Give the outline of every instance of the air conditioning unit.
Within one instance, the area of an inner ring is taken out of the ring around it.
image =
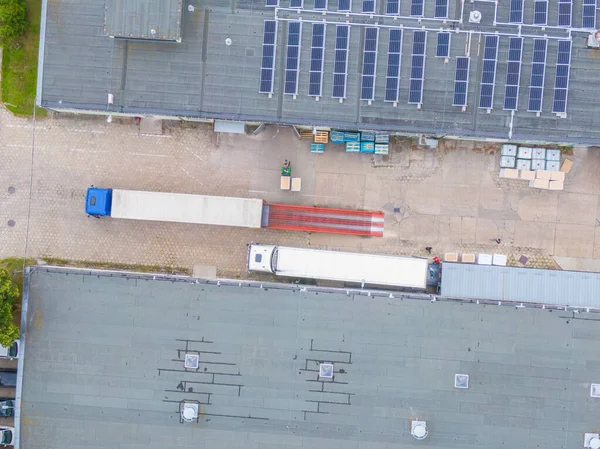
[[[478,24],[481,22],[482,16],[481,12],[477,10],[473,10],[475,11],[471,11],[469,15],[469,22]]]
[[[593,48],[597,49],[600,48],[600,30],[597,31],[593,33],[592,34],[591,32],[587,39],[587,45],[589,48]]]

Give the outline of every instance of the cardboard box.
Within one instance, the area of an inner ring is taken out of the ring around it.
[[[281,176],[280,185],[281,190],[290,190],[291,184],[291,178],[288,176]]]
[[[476,259],[476,258],[475,254],[471,253],[467,253],[462,255],[462,262],[465,263],[475,263]]]
[[[520,179],[527,180],[529,180],[530,181],[535,179],[536,177],[536,172],[531,170],[521,170],[520,173]]]
[[[564,181],[560,180],[555,180],[557,181],[549,181],[549,185],[548,189],[551,190],[564,190]]]
[[[291,189],[292,191],[297,192],[301,191],[301,178],[292,178],[291,183]]]
[[[553,181],[562,181],[564,182],[566,174],[565,172],[559,171],[557,172],[551,172],[550,180]]]
[[[539,170],[537,171],[536,172],[536,178],[539,179],[546,180],[550,180],[551,174],[551,172],[546,170]]]
[[[445,253],[444,260],[444,261],[449,262],[457,262],[458,260],[458,254],[453,252],[449,253]]]
[[[532,180],[529,185],[530,187],[542,189],[548,189],[549,187],[549,180],[545,179],[541,179],[537,178],[539,179]]]
[[[560,169],[561,172],[568,173],[570,172],[573,166],[573,161],[569,160],[570,159],[565,159]]]
[[[500,170],[500,177],[503,178],[514,179],[518,179],[519,177],[519,171],[515,169],[504,168]]]

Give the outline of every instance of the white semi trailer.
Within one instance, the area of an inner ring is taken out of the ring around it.
[[[424,258],[405,257],[356,253],[257,244],[251,243],[248,249],[248,270],[253,271],[272,273],[281,276],[296,278],[318,279],[354,283],[364,285],[376,285],[424,290],[426,286],[428,270],[428,260]]]

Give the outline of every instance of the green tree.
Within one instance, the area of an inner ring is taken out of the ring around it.
[[[25,32],[28,26],[27,15],[27,6],[24,0],[0,0],[0,39],[6,41],[19,36]]]
[[[10,347],[15,339],[19,338],[19,329],[13,322],[13,308],[15,300],[19,297],[19,290],[17,286],[12,280],[7,270],[2,268],[0,270],[0,345],[7,347]]]

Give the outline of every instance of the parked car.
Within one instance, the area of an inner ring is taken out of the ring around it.
[[[18,358],[19,350],[19,340],[15,340],[11,346],[9,347],[0,346],[0,358],[8,358],[12,359],[14,358]]]
[[[0,398],[0,417],[10,417],[14,416],[14,399],[8,398]]]
[[[14,443],[14,427],[0,427],[0,444],[3,445],[11,445],[11,447]]]
[[[16,387],[17,381],[17,370],[0,370],[0,387]]]

